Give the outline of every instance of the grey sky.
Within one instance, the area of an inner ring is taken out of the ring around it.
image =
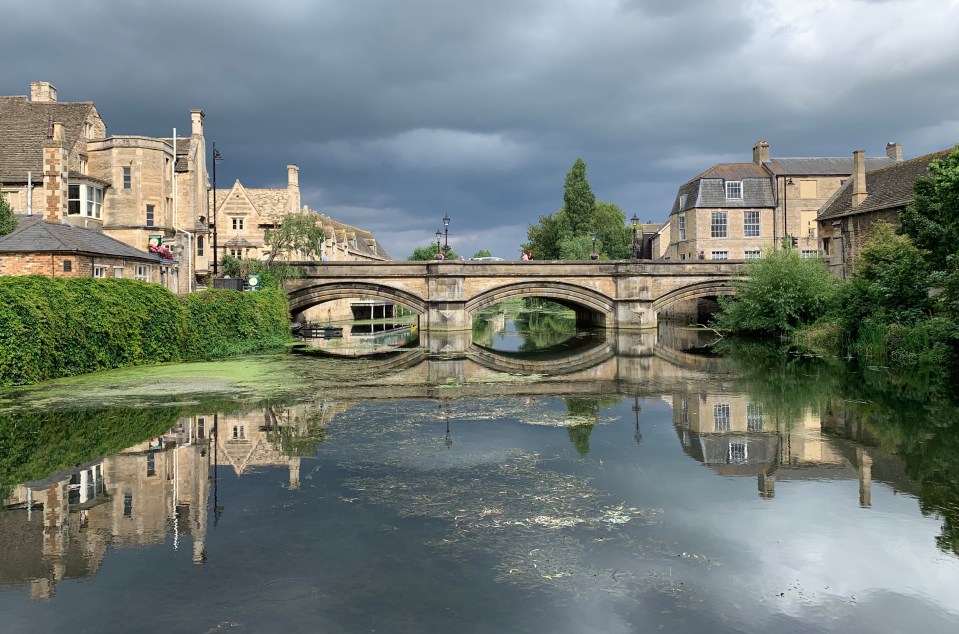
[[[30,3],[0,0],[4,36],[0,41],[0,95],[27,94],[32,80],[56,84],[61,101],[94,101],[112,134],[168,135],[173,127],[188,130],[190,107],[205,110],[208,141],[215,141],[226,159],[217,169],[218,186],[227,187],[237,178],[250,187],[285,186],[287,163],[299,164],[303,202],[339,220],[371,230],[396,259],[431,241],[444,213],[451,215],[450,242],[465,256],[485,247],[501,257],[516,258],[528,225],[561,206],[564,175],[577,157],[583,157],[594,193],[644,220],[664,221],[678,186],[716,161],[750,161],[752,144],[767,139],[773,156],[849,156],[855,148],[882,156],[887,141],[902,141],[907,158],[959,143],[959,0],[495,0],[325,1],[321,0],[129,1],[121,3],[66,0]]]

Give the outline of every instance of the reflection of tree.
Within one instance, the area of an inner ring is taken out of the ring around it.
[[[316,447],[325,441],[326,435],[325,421],[321,412],[315,415],[293,416],[290,420],[281,422],[276,412],[276,407],[270,405],[266,410],[266,414],[269,425],[267,440],[275,447],[281,450],[283,454],[289,457],[300,457],[313,456],[316,452]]]
[[[886,456],[895,456],[903,462],[906,476],[918,485],[921,511],[925,514],[941,516],[943,521],[942,531],[937,541],[940,548],[959,554],[959,407],[949,387],[930,379],[935,373],[913,372],[906,376],[890,373],[884,368],[859,367],[819,358],[800,357],[772,347],[757,344],[737,345],[724,340],[722,346],[726,361],[740,374],[743,388],[756,401],[762,402],[767,412],[779,414],[786,420],[792,420],[807,407],[843,422],[847,430],[856,430],[852,437],[855,441],[877,446],[877,451]]]
[[[584,422],[567,427],[569,439],[580,455],[585,455],[589,453],[589,441],[593,428],[598,421],[598,415],[600,408],[613,406],[619,402],[619,396],[597,398],[564,398],[567,408],[568,418],[572,420],[580,420]]]
[[[519,347],[520,351],[527,352],[549,348],[574,336],[576,332],[575,314],[572,310],[551,301],[537,298],[526,298],[524,302],[524,310],[515,316],[514,322],[518,331],[524,336],[524,343]]]
[[[584,456],[588,454],[590,449],[589,444],[589,439],[594,426],[593,424],[583,424],[569,427],[568,426],[567,430],[570,441],[576,449],[579,454]]]

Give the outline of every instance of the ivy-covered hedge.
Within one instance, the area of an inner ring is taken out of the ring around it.
[[[253,292],[241,292],[219,289],[192,294],[184,298],[187,324],[184,345],[184,357],[191,359],[211,359],[272,349],[282,346],[290,340],[289,313],[286,295],[281,291],[271,289]]]
[[[289,320],[286,297],[281,291],[271,290],[244,293],[224,290],[204,291],[181,299],[159,285],[124,279],[54,278],[41,276],[0,276],[0,386],[31,384],[54,378],[134,365],[182,360],[216,358],[274,348],[289,341]]]

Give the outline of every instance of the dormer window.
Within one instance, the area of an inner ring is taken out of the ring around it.
[[[743,199],[743,194],[742,181],[726,181],[725,184],[726,198],[739,200]]]
[[[684,193],[680,195],[679,204],[679,209],[682,210],[686,208],[687,200],[687,194]]]

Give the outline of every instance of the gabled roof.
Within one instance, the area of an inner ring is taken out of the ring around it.
[[[853,179],[849,179],[824,205],[818,215],[818,220],[822,220],[875,211],[903,208],[909,205],[913,200],[914,184],[918,179],[929,175],[928,166],[934,160],[944,158],[953,150],[943,150],[866,172],[866,186],[867,198],[857,207],[852,207]]]
[[[63,123],[64,146],[72,149],[84,132],[84,123],[90,114],[98,115],[92,102],[33,102],[24,96],[0,97],[0,183],[26,183],[28,171],[32,172],[34,181],[39,181],[43,179],[42,150],[47,141],[51,120]]]
[[[386,260],[392,259],[379,241],[377,241],[371,232],[337,221],[323,214],[310,210],[310,213],[317,213],[320,220],[320,225],[326,233],[326,239],[334,239],[339,242],[346,240],[350,249],[364,256]],[[356,237],[355,246],[351,238]]]
[[[783,175],[836,176],[849,175],[853,174],[853,157],[843,157],[793,158],[772,158],[763,164],[774,175]],[[895,159],[887,157],[866,157],[866,170],[876,169],[897,163]]]
[[[17,253],[70,253],[138,260],[154,263],[161,261],[161,257],[156,254],[138,250],[118,240],[96,231],[67,224],[48,222],[38,215],[29,216],[17,214],[18,226],[14,231],[0,238],[0,254]]]

